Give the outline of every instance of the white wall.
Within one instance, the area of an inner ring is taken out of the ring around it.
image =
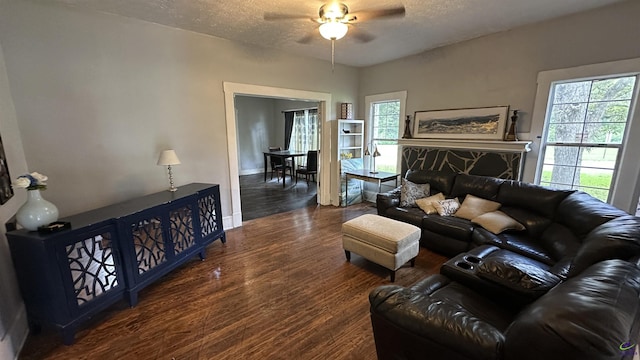
[[[223,88],[224,81],[331,93],[335,102],[354,102],[357,97],[357,69],[338,65],[333,73],[328,62],[294,56],[252,46],[246,46],[221,39],[121,17],[40,3],[11,0],[0,10],[0,43],[4,46],[7,70],[30,170],[42,172],[50,177],[46,198],[56,204],[63,216],[167,188],[165,169],[155,165],[159,151],[173,147],[183,163],[174,169],[175,183],[179,185],[197,181],[221,184],[223,217],[231,214]],[[336,104],[329,106],[334,111]]]
[[[270,98],[247,96],[235,96],[235,103],[237,114],[237,131],[239,166],[240,175],[254,174],[263,172],[264,166],[263,152],[271,146],[281,146],[284,150],[284,128],[285,124],[283,111],[287,110],[317,107],[317,103],[313,102],[295,101]]]
[[[426,52],[391,62],[360,69],[359,102],[363,104],[364,96],[398,90],[408,90],[407,115],[422,110],[510,105],[512,109],[519,109],[521,115],[518,126],[522,138],[534,140],[534,151],[527,155],[524,176],[524,181],[533,181],[539,141],[536,137],[541,135],[542,124],[532,124],[531,119],[536,91],[537,74],[541,71],[631,58],[640,57],[640,47],[635,39],[640,38],[640,1],[626,1],[595,10],[487,36]]]
[[[18,209],[26,200],[26,190],[16,189],[15,195],[4,204],[0,206],[0,359],[11,359],[15,358],[26,336],[27,330],[26,312],[20,296],[6,237],[4,224],[13,217]],[[14,178],[27,172],[27,167],[14,107],[10,92],[5,66],[3,50],[0,45],[0,131],[10,175]]]

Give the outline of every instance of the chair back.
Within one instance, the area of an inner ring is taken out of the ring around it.
[[[282,164],[282,159],[280,158],[274,157],[270,157],[270,162],[272,169],[276,167],[277,166],[281,166]],[[269,150],[270,151],[280,151],[283,149],[280,147],[271,147],[270,145]]]
[[[318,151],[316,150],[309,150],[307,154],[307,164],[306,166],[308,171],[317,171],[318,165]]]

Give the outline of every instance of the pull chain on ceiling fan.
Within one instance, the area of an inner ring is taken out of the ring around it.
[[[369,20],[377,18],[400,17],[405,15],[405,10],[404,6],[386,9],[379,9],[363,10],[354,14],[349,15],[349,9],[344,3],[332,2],[321,6],[319,10],[319,17],[316,19],[312,18],[312,21],[320,24],[318,30],[323,38],[331,41],[331,57],[332,71],[334,70],[335,56],[335,41],[343,38],[347,33],[350,25],[363,20]],[[274,13],[264,13],[264,20],[306,19],[309,17],[297,15]],[[362,42],[373,41],[374,37],[362,31],[358,31],[353,37]],[[312,40],[312,36],[306,36],[301,43],[307,43]]]

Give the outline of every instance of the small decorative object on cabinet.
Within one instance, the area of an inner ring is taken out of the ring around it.
[[[405,125],[404,129],[404,133],[402,137],[404,139],[410,139],[412,138],[410,121],[411,121],[411,117],[410,115],[406,115]]]
[[[30,232],[23,230],[6,232],[22,295],[26,305],[29,322],[34,331],[43,325],[55,327],[61,333],[65,344],[73,344],[75,333],[81,323],[112,304],[126,298],[131,306],[136,306],[138,292],[196,255],[204,259],[206,246],[218,238],[224,243],[226,239],[222,224],[219,185],[195,183],[180,187],[178,192],[161,192],[61,219],[71,224],[71,229],[48,233]]]
[[[41,194],[39,190],[27,190],[27,200],[18,210],[16,214],[16,221],[27,230],[32,231],[36,231],[39,227],[57,221],[59,213],[57,207],[52,203],[42,198]]]
[[[513,110],[513,114],[511,118],[511,123],[508,132],[505,137],[506,142],[507,141],[518,141],[517,134],[516,122],[518,118],[518,110]]]

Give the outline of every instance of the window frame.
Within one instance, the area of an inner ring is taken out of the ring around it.
[[[572,68],[543,71],[538,74],[537,83],[538,83],[532,119],[531,135],[536,138],[538,145],[526,156],[538,160],[525,163],[525,172],[535,176],[526,176],[533,181],[540,178],[544,159],[539,153],[546,138],[546,115],[550,108],[550,95],[552,83],[585,80],[617,76],[636,76],[640,74],[640,58],[624,60],[580,66]],[[617,172],[615,181],[612,185],[609,203],[629,213],[635,213],[640,193],[640,164],[637,160],[637,154],[640,150],[640,141],[628,141],[623,146],[623,150],[618,165],[615,170]],[[640,139],[640,86],[636,86],[634,95],[635,101],[631,103],[629,120],[624,139]]]
[[[372,116],[373,104],[377,103],[393,101],[399,101],[400,103],[398,133],[394,144],[398,146],[398,151],[396,161],[396,167],[399,173],[401,170],[401,158],[402,148],[398,141],[404,130],[403,114],[406,114],[406,106],[407,90],[403,91],[391,92],[365,96],[365,144],[362,144],[366,147],[374,141],[373,136],[373,121]]]

